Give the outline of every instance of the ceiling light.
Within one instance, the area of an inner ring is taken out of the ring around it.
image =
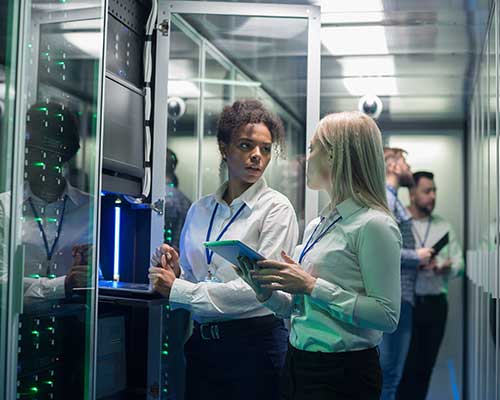
[[[361,57],[350,57],[340,58],[338,61],[342,68],[342,76],[346,77],[389,76],[393,76],[395,73],[395,62],[393,56],[366,56]]]
[[[344,78],[342,81],[347,91],[354,96],[362,96],[368,93],[379,96],[394,96],[398,95],[396,80],[394,77],[364,77],[360,78]]]
[[[328,26],[321,29],[321,37],[322,43],[331,55],[377,55],[389,53],[384,26],[346,26],[342,27],[332,26]]]
[[[341,12],[321,12],[321,24],[338,24],[345,25],[352,24],[371,23],[380,22],[384,20],[384,12],[349,12],[345,13]]]
[[[355,12],[360,13],[371,12],[384,11],[383,3],[382,0],[321,0],[319,3],[321,7],[321,13],[336,13]]]

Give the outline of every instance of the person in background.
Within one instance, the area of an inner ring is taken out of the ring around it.
[[[173,309],[185,309],[191,312],[194,320],[193,334],[185,346],[186,360],[186,400],[206,399],[270,400],[278,398],[277,382],[284,362],[288,333],[283,322],[257,300],[251,287],[240,278],[229,263],[203,246],[206,241],[238,239],[270,259],[278,259],[282,250],[291,251],[298,239],[298,228],[295,212],[289,200],[282,194],[268,187],[263,175],[271,159],[273,146],[281,147],[284,131],[281,120],[270,112],[258,100],[242,100],[224,108],[219,119],[217,137],[222,160],[227,165],[228,179],[216,192],[202,198],[191,206],[185,221],[180,240],[180,255],[169,245],[163,244],[153,256],[150,278],[156,291],[168,298]]]
[[[406,159],[406,153],[403,149],[385,147],[384,154],[386,169],[386,185],[388,205],[398,224],[402,235],[401,266],[401,313],[397,329],[391,333],[385,333],[380,348],[380,360],[383,373],[383,386],[381,400],[395,400],[399,383],[401,379],[411,339],[416,274],[419,267],[427,264],[431,258],[433,252],[431,248],[425,247],[417,249],[412,231],[411,216],[398,198],[398,191],[400,187],[410,187],[414,184],[412,173]]]
[[[187,213],[191,205],[191,201],[189,199],[179,188],[179,181],[175,172],[178,162],[178,158],[175,152],[168,148],[167,147],[166,162],[166,187],[165,210],[164,216],[165,224],[165,238],[164,242],[178,250],[181,232],[184,224]]]
[[[417,248],[428,248],[438,242],[445,234],[449,234],[449,244],[445,247],[425,265],[420,267],[417,274],[415,293],[416,293],[411,343],[405,365],[403,376],[398,391],[398,399],[405,400],[425,400],[433,370],[445,331],[448,309],[447,294],[448,280],[462,274],[464,266],[463,253],[451,224],[441,217],[433,213],[436,202],[436,186],[434,180],[434,176],[431,172],[421,171],[413,174],[415,184],[410,193],[411,204],[409,210],[412,216],[412,229]]]
[[[360,112],[329,114],[321,120],[311,142],[307,168],[307,186],[314,190],[324,190],[330,195],[330,204],[306,228],[303,243],[295,249],[293,259],[283,250],[281,262],[270,260],[257,262],[257,268],[248,268],[244,261],[237,271],[254,289],[259,300],[278,315],[291,318],[291,332],[283,383],[282,399],[299,400],[347,399],[378,400],[381,393],[382,379],[377,348],[382,338],[382,333],[396,330],[400,308],[400,261],[401,235],[387,204],[384,183],[384,163],[381,133],[373,120]]]

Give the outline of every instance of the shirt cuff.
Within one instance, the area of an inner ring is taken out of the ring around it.
[[[183,279],[177,278],[174,282],[171,289],[169,300],[172,309],[176,309],[183,308],[189,310],[190,306],[193,296],[193,292],[195,284],[191,282],[187,281]]]
[[[328,305],[329,309],[335,313],[343,316],[342,320],[353,322],[354,318],[354,312],[358,295],[343,290],[340,286],[317,277],[315,285],[310,295],[311,301],[320,302]]]
[[[52,289],[52,294],[47,297],[61,298],[65,298],[65,284],[66,276],[61,276],[56,278],[55,278],[48,281],[48,287],[49,285]]]
[[[262,302],[262,306],[263,305],[267,308],[272,311],[276,314],[281,315],[282,310],[286,307],[286,303],[289,301],[287,297],[281,293],[274,291],[272,294],[266,301]]]

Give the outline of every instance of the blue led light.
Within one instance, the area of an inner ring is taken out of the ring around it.
[[[120,239],[120,217],[121,211],[120,207],[115,207],[115,221],[114,244],[114,259],[113,280],[118,281],[120,273],[119,269]]]

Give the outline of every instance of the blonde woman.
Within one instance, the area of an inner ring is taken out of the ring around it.
[[[298,400],[333,399],[379,399],[382,380],[377,348],[384,332],[396,330],[400,309],[400,257],[401,239],[399,230],[388,209],[385,191],[385,170],[381,134],[373,120],[357,111],[329,115],[322,119],[311,142],[307,173],[307,184],[311,189],[328,191],[331,202],[306,229],[303,244],[297,247],[293,258],[282,252],[283,262],[265,261],[258,263],[256,271],[251,271],[242,264],[238,269],[240,276],[247,280],[257,293],[257,298],[278,315],[291,318],[291,332],[284,376],[283,398]]]

